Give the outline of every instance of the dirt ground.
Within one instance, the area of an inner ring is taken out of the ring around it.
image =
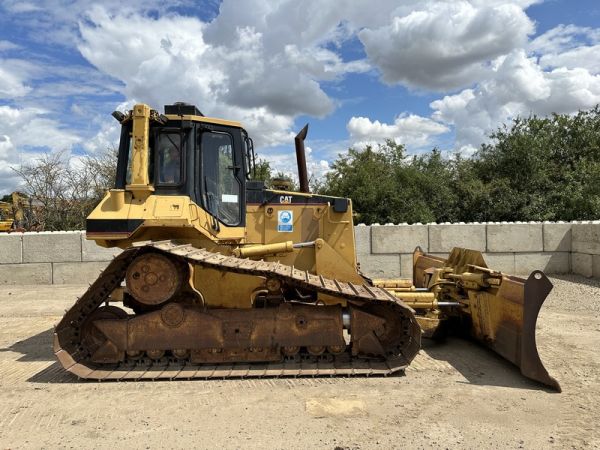
[[[405,375],[382,378],[315,378],[157,382],[84,382],[64,373],[54,360],[51,350],[52,327],[84,288],[79,286],[0,287],[0,448],[270,448],[285,449],[308,448],[339,449],[406,448],[600,448],[600,282],[572,276],[551,279],[556,286],[542,310],[538,324],[538,348],[547,368],[562,384],[563,394],[554,393],[521,377],[518,370],[489,351],[457,338],[441,344],[428,342]]]

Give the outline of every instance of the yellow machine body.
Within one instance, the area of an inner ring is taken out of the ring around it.
[[[88,224],[96,221],[140,224],[134,230],[114,232],[107,230],[96,232],[88,228],[87,237],[102,246],[126,248],[137,242],[169,239],[189,243],[196,247],[228,255],[236,251],[289,242],[308,244],[290,251],[271,250],[260,254],[261,259],[279,262],[328,277],[353,282],[364,280],[359,273],[355,253],[351,200],[337,198],[344,206],[336,209],[334,205],[336,199],[313,194],[265,189],[262,193],[264,201],[246,204],[245,227],[222,227],[215,231],[212,215],[186,195],[158,195],[149,180],[149,126],[152,116],[157,115],[146,105],[136,105],[127,120],[133,121],[131,136],[132,152],[130,167],[131,182],[122,189],[111,189],[88,217]],[[215,307],[250,308],[252,295],[262,281],[254,277],[235,274],[222,274],[210,269],[194,269],[194,284],[199,286],[207,304]],[[194,115],[175,116],[167,115],[168,120],[184,120],[202,124],[215,124],[241,129],[240,123]],[[278,230],[281,213],[291,214],[290,226],[284,231]],[[327,295],[319,295],[324,302],[328,302]]]
[[[118,247],[125,250],[59,323],[55,339],[55,352],[67,370],[87,378],[128,377],[119,369],[104,370],[102,364],[127,364],[145,358],[166,363],[200,364],[193,376],[208,377],[223,375],[202,364],[244,363],[243,376],[266,376],[278,374],[280,359],[296,358],[294,367],[280,374],[327,373],[318,364],[327,362],[331,374],[361,374],[390,373],[405,367],[419,350],[421,336],[436,336],[451,322],[516,365],[527,376],[559,389],[540,362],[535,343],[535,319],[551,285],[540,271],[524,280],[487,269],[480,252],[455,248],[447,261],[415,251],[413,280],[372,280],[362,274],[356,257],[351,199],[309,194],[303,148],[307,127],[296,137],[301,192],[265,188],[264,183],[250,180],[253,153],[252,142],[238,122],[204,117],[194,106],[182,104],[166,106],[164,115],[141,103],[128,112],[113,114],[122,125],[116,183],[87,219],[87,237],[106,247]],[[113,306],[100,306],[117,301],[134,310],[133,315]],[[271,363],[267,368],[251,363]],[[166,369],[155,377],[165,377]]]

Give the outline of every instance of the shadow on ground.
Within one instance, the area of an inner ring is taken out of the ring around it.
[[[310,375],[288,376],[272,376],[256,378],[250,377],[239,377],[217,378],[210,379],[204,378],[159,379],[158,380],[148,379],[130,379],[118,380],[114,379],[108,380],[89,380],[81,379],[65,370],[60,363],[56,362],[30,377],[27,381],[32,383],[57,384],[90,383],[128,383],[143,382],[150,383],[158,381],[186,381],[190,380],[209,381],[232,381],[246,379],[259,380],[293,378],[315,378]],[[387,376],[387,378],[398,378],[406,376],[402,371]],[[371,375],[370,378],[375,378],[379,377],[383,378],[383,376],[375,376]],[[354,378],[367,377],[362,375]]]
[[[30,377],[27,381],[33,383],[50,383],[54,384],[75,383],[85,383],[91,381],[80,379],[71,373],[66,371],[59,362],[56,362]]]
[[[588,278],[581,275],[571,274],[552,274],[550,278],[554,278],[569,282],[580,284],[597,288],[600,287],[600,279],[594,278]]]
[[[497,386],[531,390],[542,390],[548,392],[555,392],[544,385],[529,379],[522,375],[518,367],[504,359],[494,352],[466,339],[449,337],[441,341],[426,339],[422,340],[422,350],[435,360],[446,362],[459,372],[466,380],[457,382],[483,386]]]
[[[485,386],[499,386],[533,390],[545,390],[549,392],[553,392],[542,385],[524,377],[516,366],[505,360],[495,353],[471,341],[453,337],[449,337],[442,341],[435,341],[428,339],[422,340],[422,350],[435,360],[446,362],[460,373],[466,380],[457,382]],[[20,362],[43,361],[56,361],[52,349],[53,330],[51,328],[40,333],[23,340],[17,341],[9,347],[0,349],[0,351],[10,351],[23,354],[16,360]],[[28,381],[38,383],[60,383],[87,382],[65,371],[59,363],[56,362],[31,377]]]
[[[29,382],[37,382],[46,383],[51,382],[68,383],[77,382],[78,378],[64,370],[62,366],[58,363],[52,350],[53,338],[53,327],[28,338],[18,341],[6,348],[0,348],[0,352],[12,352],[22,354],[14,361],[23,363],[34,362],[54,362],[28,379]]]
[[[52,351],[53,333],[53,329],[51,328],[35,335],[16,342],[9,347],[5,348],[0,348],[0,352],[13,352],[20,353],[23,355],[16,360],[21,362],[38,361],[51,361],[56,360]]]

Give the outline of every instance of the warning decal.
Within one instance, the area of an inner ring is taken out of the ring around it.
[[[278,232],[293,232],[293,211],[289,210],[282,210],[278,212],[278,226],[277,228]]]

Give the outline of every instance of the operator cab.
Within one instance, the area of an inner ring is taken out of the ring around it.
[[[213,228],[218,230],[221,225],[228,227],[245,227],[246,183],[253,170],[255,158],[252,140],[238,122],[207,118],[193,105],[180,103],[165,106],[164,115],[153,112],[150,116],[148,138],[148,180],[154,194],[188,196],[214,217]],[[115,116],[122,124],[115,189],[125,189],[132,184],[133,120]]]

